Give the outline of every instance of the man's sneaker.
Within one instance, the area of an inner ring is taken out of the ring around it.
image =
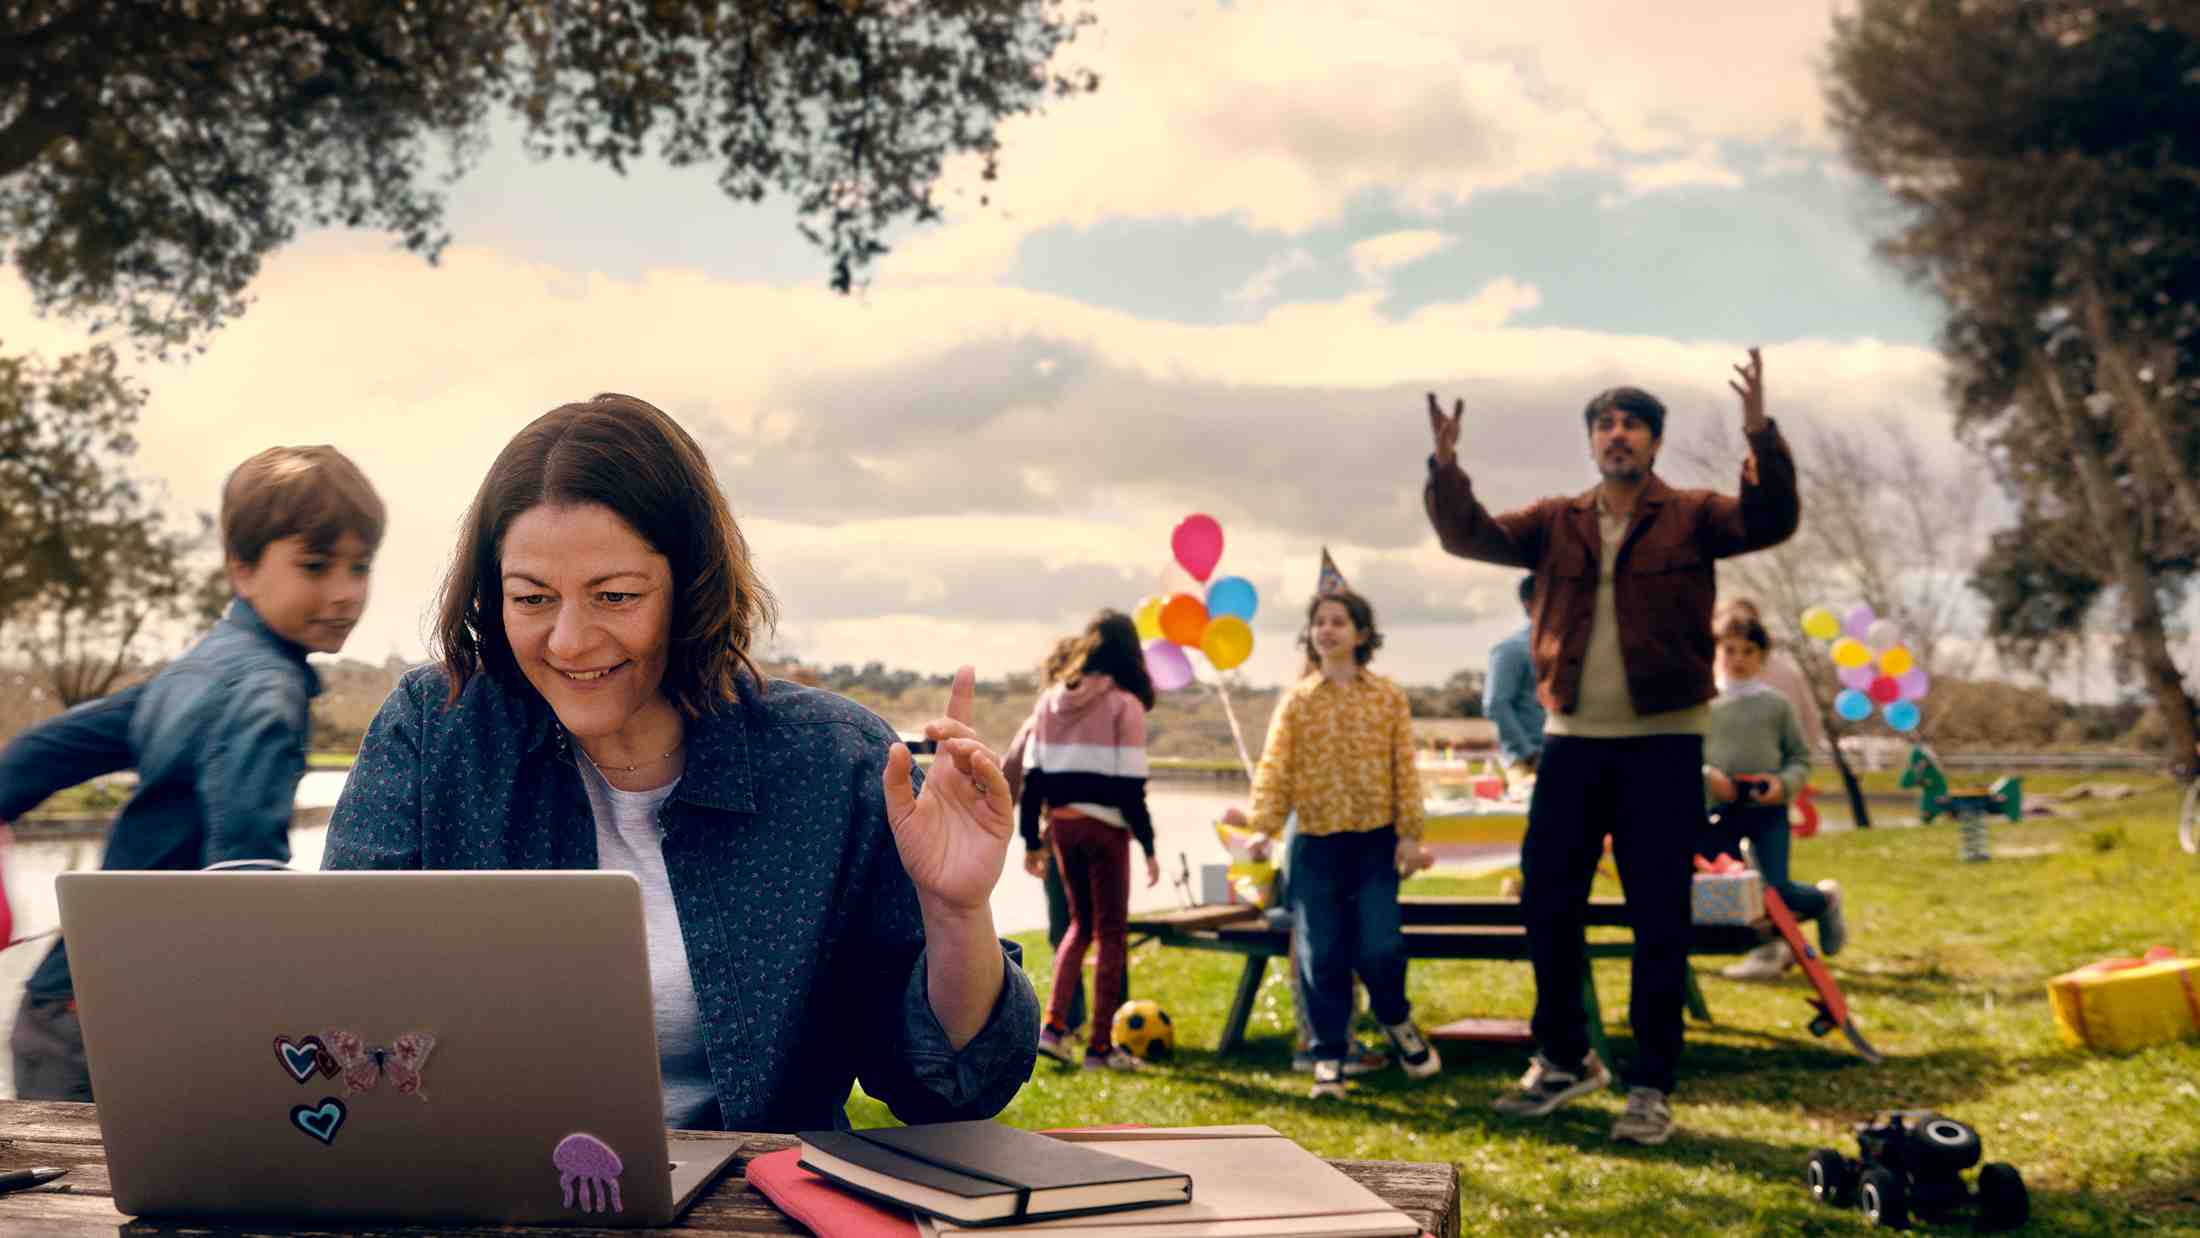
[[[1816,883],[1817,888],[1827,898],[1827,905],[1818,922],[1818,934],[1821,954],[1829,957],[1839,954],[1845,944],[1846,932],[1842,892],[1838,882],[1832,879],[1824,879]]]
[[[1068,1042],[1067,1034],[1050,1027],[1043,1027],[1038,1038],[1037,1049],[1038,1053],[1066,1065],[1076,1065],[1076,1058],[1072,1047]]]
[[[1346,1081],[1343,1061],[1325,1058],[1314,1065],[1314,1077],[1310,1094],[1312,1099],[1335,1099],[1344,1097],[1352,1085]]]
[[[1419,1079],[1435,1075],[1441,1068],[1440,1055],[1411,1020],[1397,1025],[1384,1025],[1383,1030],[1394,1049],[1400,1066],[1409,1077]]]
[[[1362,1044],[1355,1055],[1343,1059],[1343,1073],[1345,1078],[1353,1078],[1385,1069],[1391,1064],[1391,1054],[1386,1050],[1375,1046]],[[1310,1051],[1302,1050],[1294,1054],[1292,1068],[1298,1072],[1310,1072],[1315,1068],[1316,1062]]]
[[[1664,1092],[1648,1087],[1634,1087],[1629,1090],[1625,1111],[1614,1121],[1610,1137],[1615,1141],[1652,1145],[1664,1143],[1671,1133],[1673,1122],[1670,1108]]]
[[[1785,940],[1776,938],[1757,947],[1737,962],[1721,969],[1720,975],[1729,979],[1748,981],[1769,980],[1777,977],[1794,965],[1793,954]]]
[[[1493,1104],[1500,1113],[1524,1117],[1545,1115],[1570,1100],[1609,1086],[1611,1074],[1592,1050],[1575,1071],[1561,1069],[1538,1052],[1518,1084],[1500,1095]]]
[[[1121,1046],[1114,1046],[1104,1053],[1088,1049],[1083,1056],[1083,1068],[1087,1070],[1109,1070],[1127,1072],[1135,1072],[1145,1069],[1146,1063]]]

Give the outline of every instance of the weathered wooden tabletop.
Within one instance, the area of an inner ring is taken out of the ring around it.
[[[211,1225],[203,1221],[141,1220],[126,1217],[114,1210],[95,1105],[0,1100],[0,1171],[41,1166],[68,1168],[67,1176],[40,1188],[0,1195],[0,1232],[46,1235],[181,1234],[220,1236],[351,1233],[477,1235],[525,1232],[511,1227],[297,1228],[261,1224]],[[759,1193],[750,1190],[743,1175],[746,1158],[792,1145],[792,1137],[774,1134],[695,1135],[740,1140],[744,1146],[731,1171],[710,1188],[672,1229],[683,1233],[732,1236],[804,1234],[808,1231],[785,1217]],[[1457,1238],[1460,1232],[1460,1199],[1456,1169],[1445,1163],[1336,1160],[1332,1164],[1441,1238]],[[540,1232],[559,1235],[611,1235],[635,1232],[562,1226]]]

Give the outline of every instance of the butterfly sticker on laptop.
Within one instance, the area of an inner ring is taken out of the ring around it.
[[[368,1045],[356,1033],[331,1029],[320,1034],[323,1046],[337,1063],[349,1092],[355,1094],[373,1090],[385,1076],[398,1093],[428,1099],[421,1090],[423,1065],[436,1043],[435,1035],[427,1032],[410,1032],[397,1036],[388,1046]]]

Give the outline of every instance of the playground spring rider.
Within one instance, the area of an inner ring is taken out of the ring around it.
[[[1959,854],[1962,861],[1973,862],[1990,859],[1986,815],[1999,812],[2013,822],[2022,818],[2022,778],[2005,776],[1986,788],[1971,786],[1951,788],[1932,753],[1924,744],[1914,745],[1898,786],[1920,789],[1919,819],[1927,824],[1943,813],[1951,814],[1959,825]]]

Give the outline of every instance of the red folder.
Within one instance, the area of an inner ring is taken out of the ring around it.
[[[784,1213],[806,1226],[820,1238],[918,1238],[919,1230],[910,1213],[843,1190],[799,1165],[801,1147],[795,1146],[760,1156],[746,1163],[745,1179]]]

